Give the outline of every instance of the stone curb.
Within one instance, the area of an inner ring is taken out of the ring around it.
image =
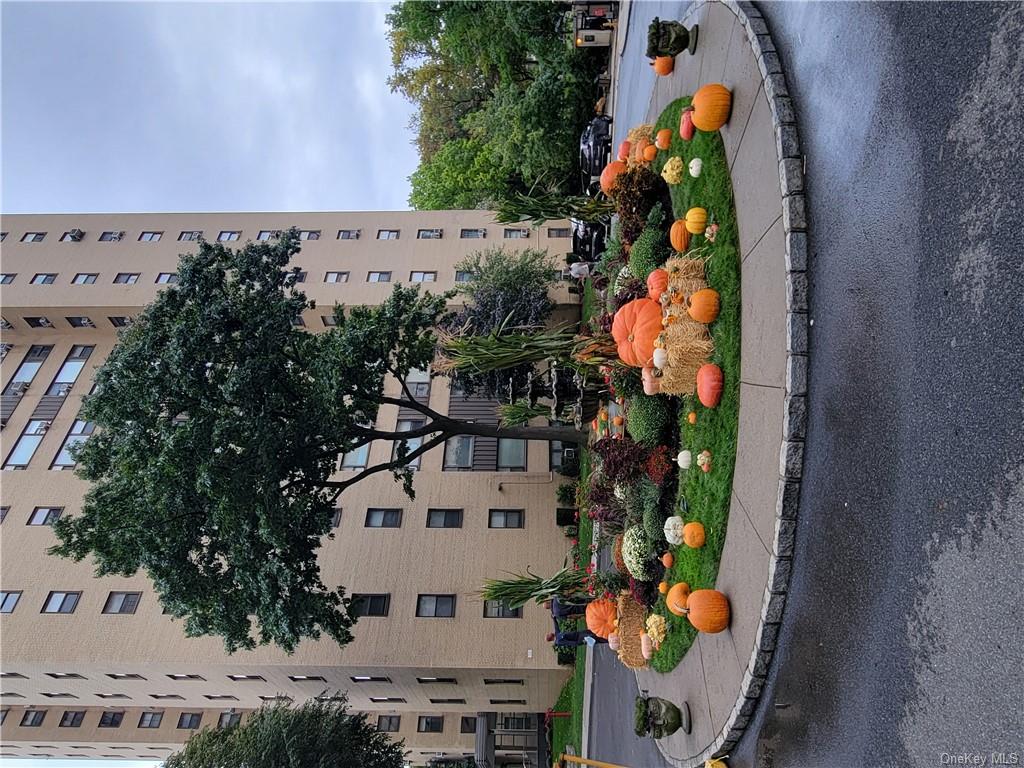
[[[739,742],[755,711],[769,671],[785,606],[794,550],[807,420],[807,387],[809,338],[807,223],[803,161],[796,122],[796,115],[778,54],[765,21],[754,3],[741,0],[720,0],[742,23],[759,67],[773,120],[779,164],[779,177],[786,250],[787,355],[783,431],[780,437],[779,484],[777,497],[775,532],[756,638],[732,713],[712,744],[696,757],[685,762],[686,766],[702,766],[707,759],[726,756]]]

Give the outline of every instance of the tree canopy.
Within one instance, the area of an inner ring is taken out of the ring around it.
[[[148,573],[167,613],[183,619],[186,635],[221,635],[229,651],[273,642],[290,652],[302,638],[328,636],[340,644],[350,641],[354,618],[344,588],[323,585],[316,554],[330,530],[335,503],[345,489],[379,472],[391,472],[413,496],[411,462],[457,434],[580,442],[583,434],[563,427],[506,428],[448,418],[416,400],[404,383],[411,369],[427,369],[435,355],[435,329],[445,311],[446,298],[399,286],[380,306],[335,308],[336,326],[316,335],[296,327],[292,321],[311,304],[297,288],[298,268],[287,267],[299,247],[297,230],[290,230],[275,241],[249,243],[237,250],[201,240],[198,252],[181,257],[178,284],[163,290],[124,332],[94,378],[98,389],[84,401],[82,417],[95,423],[98,431],[74,450],[79,474],[91,483],[80,514],[63,518],[54,526],[60,542],[51,552],[78,560],[93,556],[98,575]],[[337,474],[340,457],[375,440],[395,441],[393,458],[357,471]],[[410,432],[376,424],[382,405],[406,406],[422,413],[425,425]],[[388,374],[403,383],[401,396],[384,396],[382,387]]]
[[[192,735],[182,750],[169,757],[164,765],[168,768],[301,768],[401,768],[404,763],[403,743],[393,741],[368,721],[365,714],[349,713],[345,695],[337,695],[326,701],[312,699],[296,707],[282,704],[261,707],[242,724],[228,728],[206,728]]]

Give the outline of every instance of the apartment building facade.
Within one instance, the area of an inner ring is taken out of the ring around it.
[[[522,764],[541,727],[539,715],[553,703],[567,675],[544,638],[551,625],[549,613],[533,604],[516,611],[482,602],[474,593],[484,577],[507,572],[552,572],[562,565],[567,545],[555,523],[558,445],[478,438],[453,441],[422,456],[411,502],[386,472],[370,477],[343,493],[335,516],[333,540],[325,540],[320,559],[324,584],[344,584],[363,606],[351,645],[306,641],[290,656],[272,647],[226,655],[218,638],[186,638],[177,623],[164,614],[145,576],[94,578],[92,565],[49,557],[53,522],[78,510],[86,484],[74,474],[68,446],[88,438],[94,427],[77,416],[95,369],[115,345],[117,332],[159,292],[175,282],[178,254],[194,249],[199,236],[229,244],[270,238],[289,226],[301,227],[302,250],[292,262],[304,272],[303,291],[317,303],[300,320],[312,333],[330,324],[334,306],[381,302],[396,282],[425,283],[430,290],[446,291],[468,277],[455,268],[465,255],[489,245],[546,248],[556,259],[572,248],[566,224],[540,228],[504,227],[483,211],[425,212],[21,215],[3,217],[0,250],[0,301],[3,317],[0,405],[0,505],[0,673],[0,756],[165,758],[197,728],[229,725],[267,701],[348,694],[351,706],[406,743],[411,764],[484,752]],[[415,376],[414,391],[436,410],[493,419],[493,404],[453,397],[443,379]],[[379,442],[339,461],[339,477],[391,456],[392,444]],[[380,410],[378,425],[391,429],[414,417],[388,405]],[[576,303],[564,285],[553,292],[559,305]]]

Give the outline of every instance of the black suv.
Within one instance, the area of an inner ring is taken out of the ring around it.
[[[594,195],[600,190],[600,175],[611,158],[611,118],[603,115],[594,118],[581,135],[580,142],[580,163],[582,188],[588,195]]]
[[[572,227],[572,235],[573,253],[579,261],[593,262],[597,260],[605,250],[605,244],[607,233],[607,226],[602,222],[585,222],[574,220],[569,220]]]

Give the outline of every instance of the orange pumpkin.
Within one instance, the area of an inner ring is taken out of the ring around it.
[[[731,109],[731,92],[723,85],[716,83],[703,86],[694,95],[691,103],[693,108],[692,122],[697,129],[710,132],[719,130],[728,120]]]
[[[591,423],[592,430],[595,432],[599,431],[599,424],[598,419],[595,418]]]
[[[694,591],[690,594],[686,604],[686,615],[691,624],[699,631],[707,633],[718,633],[727,628],[730,618],[730,608],[728,600],[724,594],[716,590],[706,589]]]
[[[643,159],[648,162],[655,160],[657,153],[657,146],[649,144],[643,149]]]
[[[659,394],[661,388],[660,379],[654,375],[654,368],[650,366],[642,368],[642,382],[645,395],[652,395]]]
[[[697,397],[705,407],[712,408],[717,406],[720,400],[723,388],[723,375],[720,367],[712,363],[704,364],[697,372]]]
[[[601,598],[590,602],[587,606],[585,614],[587,628],[597,636],[606,639],[612,633],[616,631],[617,611],[616,603],[610,600]]]
[[[688,423],[692,425],[697,423],[697,415],[695,411],[689,412],[687,417]]]
[[[659,594],[667,594],[669,590],[669,586],[667,582],[661,581],[658,586]]]
[[[718,292],[709,288],[705,288],[694,293],[689,297],[688,308],[688,313],[692,319],[699,323],[710,324],[718,317],[720,306]]]
[[[658,149],[663,150],[668,150],[671,144],[672,136],[672,132],[670,128],[666,128],[658,131],[656,135],[655,144]]]
[[[707,221],[707,210],[701,207],[693,207],[688,210],[685,217],[685,226],[689,233],[694,234],[701,234],[705,232]]]
[[[620,415],[615,415],[612,420],[613,425],[618,426],[622,426],[624,421],[623,417]]]
[[[670,568],[674,563],[674,555],[670,552],[665,552],[660,560],[665,568]]]
[[[685,219],[678,219],[673,224],[670,230],[670,242],[673,249],[679,252],[685,252],[688,247],[690,237],[690,233],[687,228]]]
[[[680,582],[671,587],[666,597],[666,604],[668,608],[673,614],[681,616],[685,615],[687,606],[688,599],[691,593],[689,585],[685,582]]]
[[[624,162],[616,160],[609,163],[601,173],[600,182],[602,191],[607,195],[611,195],[612,187],[618,175],[626,170],[626,166]]]
[[[660,76],[666,76],[672,73],[674,66],[674,57],[668,56],[659,56],[654,59],[653,65],[656,74]]]
[[[683,111],[680,120],[680,126],[679,131],[680,137],[686,141],[691,141],[695,133],[695,127],[692,120],[693,109],[687,109]]]
[[[632,145],[630,141],[622,141],[618,150],[617,157],[618,161],[626,161],[629,157]]]
[[[646,633],[641,633],[640,637],[641,647],[641,655],[645,660],[649,660],[653,656],[654,648],[653,639]]]
[[[695,549],[703,547],[705,542],[705,531],[703,525],[698,522],[690,522],[683,526],[683,541],[686,546]]]
[[[668,273],[663,269],[655,269],[648,275],[647,284],[650,299],[654,301],[660,301],[661,295],[667,290],[668,284]]]
[[[612,335],[617,344],[619,358],[627,365],[641,368],[650,364],[653,356],[654,344],[662,329],[661,322],[662,317],[660,304],[648,298],[639,298],[624,305],[615,314],[612,327]]]
[[[634,146],[634,159],[638,162],[643,162],[646,149],[652,144],[647,138],[639,138]]]

